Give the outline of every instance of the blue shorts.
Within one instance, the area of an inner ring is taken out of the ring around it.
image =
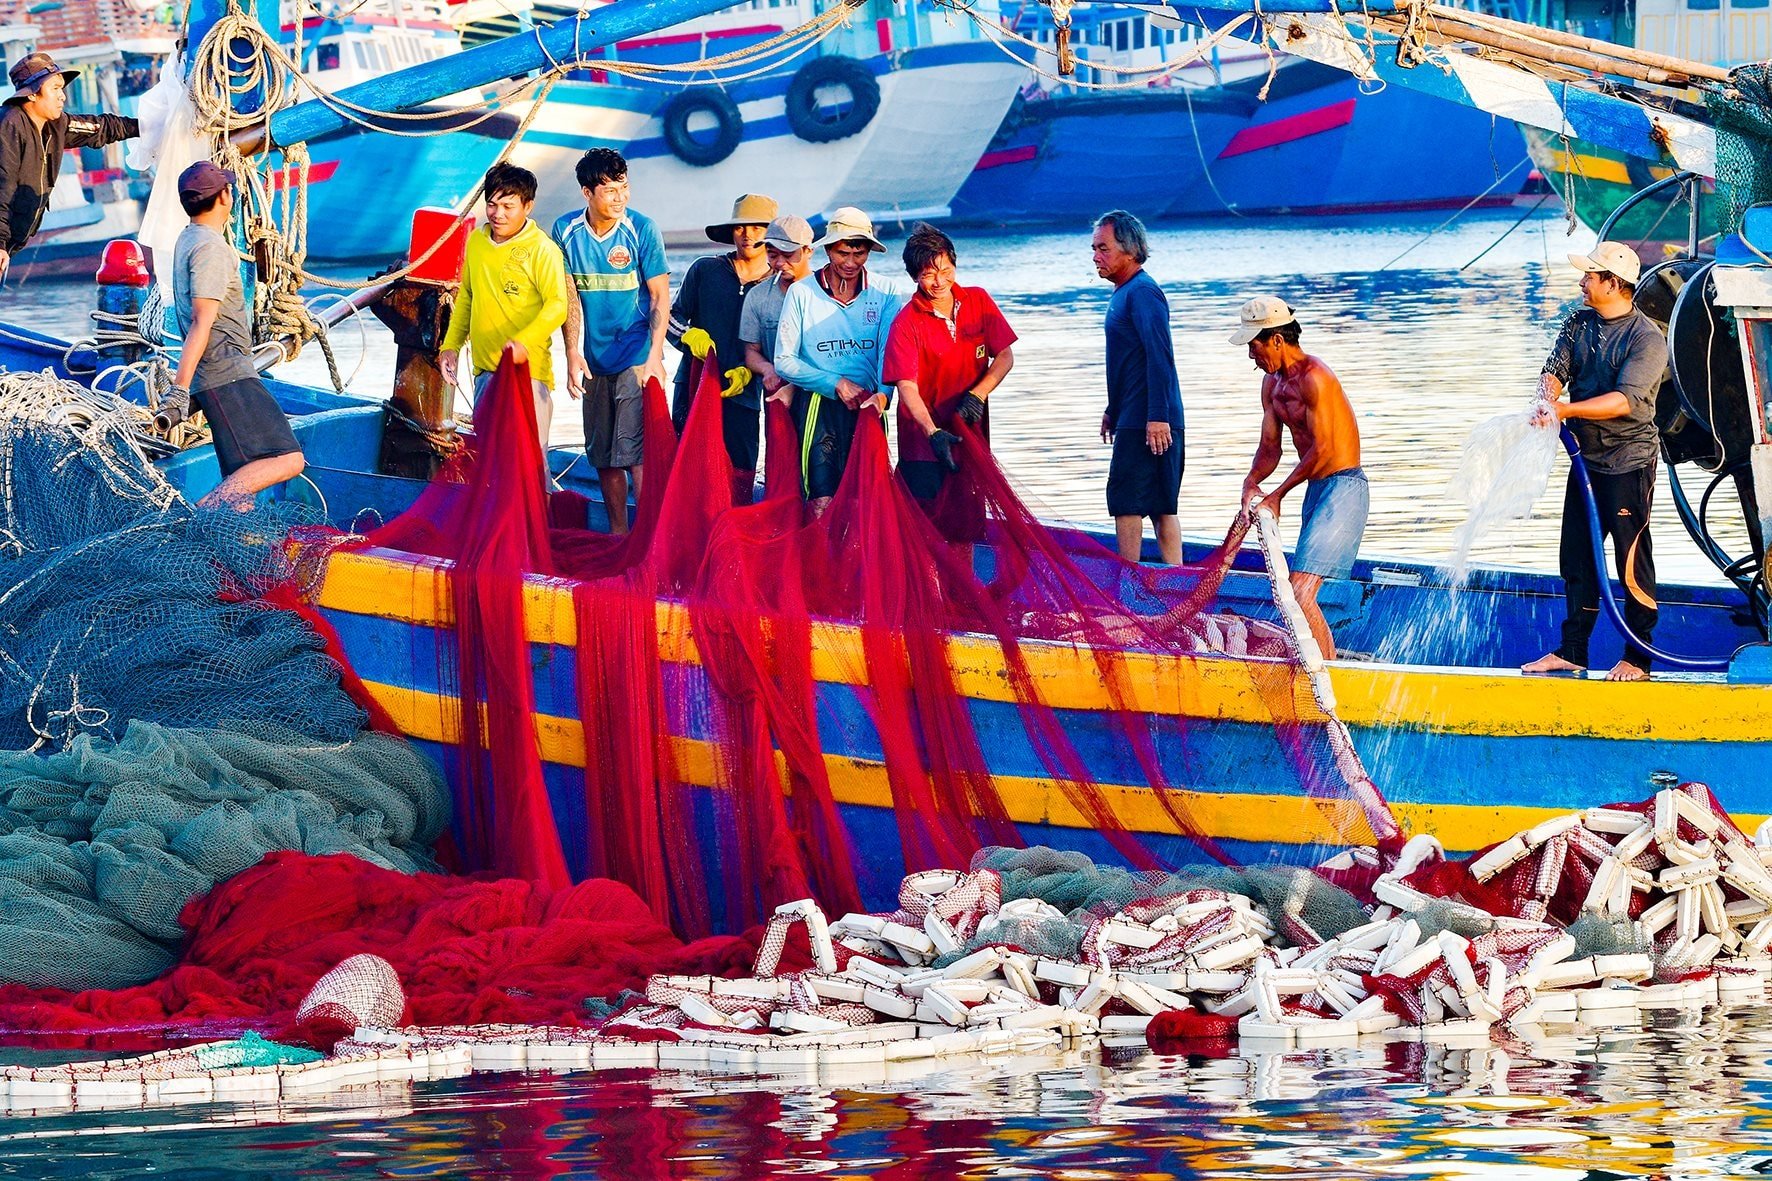
[[[1293,567],[1295,571],[1316,575],[1326,579],[1345,579],[1351,574],[1369,511],[1369,484],[1361,468],[1356,467],[1308,482],[1302,509],[1300,531]]]

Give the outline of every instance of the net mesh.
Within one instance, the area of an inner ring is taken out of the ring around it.
[[[1716,185],[1719,202],[1718,229],[1724,234],[1739,232],[1747,208],[1772,202],[1772,62],[1742,65],[1731,71],[1728,87],[1706,89],[1704,98],[1716,130]]]
[[[1124,564],[1090,537],[1037,522],[963,422],[965,462],[946,492],[983,507],[985,539],[979,560],[946,539],[892,472],[881,418],[863,413],[841,486],[824,515],[810,520],[798,495],[792,431],[772,408],[765,500],[734,508],[724,458],[716,363],[708,366],[679,443],[659,388],[648,387],[644,491],[632,532],[620,538],[562,525],[584,506],[571,497],[543,506],[542,460],[520,367],[504,364],[476,406],[476,439],[408,513],[370,536],[367,543],[455,561],[440,609],[457,623],[441,650],[440,680],[480,709],[457,704],[458,812],[471,864],[559,885],[571,864],[625,882],[681,932],[745,928],[783,902],[812,894],[838,913],[917,869],[964,866],[981,847],[1022,843],[978,724],[979,697],[1006,699],[1015,719],[989,741],[1024,743],[1062,810],[1137,870],[1165,867],[1103,781],[1146,785],[1166,827],[1208,860],[1231,863],[1176,776],[1237,771],[1193,754],[1183,700],[1228,633],[1260,660],[1227,662],[1209,672],[1266,715],[1272,744],[1253,760],[1293,768],[1300,829],[1329,844],[1372,843],[1372,827],[1355,802],[1280,629],[1226,626],[1210,612],[1240,532],[1203,566],[1156,572]],[[552,574],[571,583],[576,630],[575,685],[586,753],[582,792],[563,827],[552,812],[533,721],[532,653],[520,608],[524,574]],[[898,864],[860,857],[833,790],[828,755],[843,750],[878,751],[877,781],[896,828]],[[1111,755],[1086,758],[1071,734],[1077,719],[1051,705],[1053,656],[1068,656],[1068,682],[1100,685],[1108,706],[1090,715]],[[708,734],[713,784],[692,775],[682,735]],[[991,667],[981,675],[955,654],[955,637],[979,637]],[[854,711],[833,711],[835,693],[853,694]],[[686,639],[700,660],[682,659]]]
[[[185,932],[178,916],[187,902],[278,850],[350,855],[408,874],[434,867],[429,849],[448,825],[448,802],[438,773],[401,739],[362,731],[367,715],[341,688],[341,670],[318,632],[288,606],[291,569],[282,541],[295,517],[284,505],[243,514],[198,512],[181,499],[134,446],[125,417],[46,374],[0,374],[0,748],[0,811],[0,981],[40,987],[113,988],[147,981],[171,966]]]

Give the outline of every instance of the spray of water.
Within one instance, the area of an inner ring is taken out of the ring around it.
[[[1525,519],[1546,488],[1559,445],[1553,418],[1548,426],[1543,423],[1543,412],[1535,405],[1520,411],[1494,417],[1476,427],[1465,443],[1458,468],[1446,488],[1449,495],[1464,503],[1469,517],[1455,532],[1453,550],[1447,565],[1456,586],[1467,577],[1471,550],[1500,524]]]

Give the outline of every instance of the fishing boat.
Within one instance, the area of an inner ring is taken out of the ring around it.
[[[1363,87],[1343,70],[1274,53],[1240,36],[1213,36],[1158,6],[1076,5],[1069,15],[1078,58],[1074,77],[1061,79],[1049,49],[1036,58],[1041,74],[1031,79],[953,203],[956,220],[969,225],[1069,223],[1120,206],[1147,218],[1238,214],[1356,214],[1509,204],[1526,185],[1530,166],[1514,123],[1398,87]],[[1047,9],[1028,5],[1015,27],[1043,48],[1054,43],[1054,22]]]
[[[1041,709],[1050,710],[1118,817],[1160,855],[1190,856],[1202,834],[1242,861],[1286,856],[1349,840],[1347,831],[1325,822],[1320,790],[1286,751],[1300,728],[1343,728],[1406,830],[1437,836],[1449,850],[1471,850],[1562,812],[1633,795],[1658,773],[1706,781],[1750,827],[1772,812],[1762,761],[1764,736],[1772,729],[1772,675],[1762,566],[1729,560],[1682,498],[1683,519],[1739,584],[1731,588],[1663,586],[1657,640],[1679,669],[1644,685],[1519,675],[1517,664],[1552,647],[1562,600],[1549,576],[1485,568],[1460,587],[1428,564],[1367,558],[1322,598],[1343,647],[1373,658],[1332,662],[1304,677],[1295,661],[1239,653],[1232,644],[1179,654],[1029,638],[1015,651],[993,636],[957,632],[942,639],[954,685],[984,755],[990,784],[1022,837],[1109,858],[1110,837],[1088,818],[1016,715],[1011,685],[1023,667]],[[459,779],[459,720],[478,712],[439,671],[454,637],[449,593],[452,563],[401,549],[335,551],[315,583],[316,601],[353,668],[397,725]],[[819,757],[859,855],[889,881],[903,868],[889,761],[869,700],[863,631],[851,620],[820,620],[811,657]],[[579,634],[572,579],[534,575],[523,580],[521,618],[533,708],[526,721],[562,833],[585,832],[584,769],[605,754],[588,746],[573,682],[590,637]],[[271,381],[309,457],[305,491],[341,529],[405,512],[427,485],[383,468],[390,417],[381,402]],[[1762,463],[1771,375],[1703,345],[1681,371],[1689,350],[1676,339],[1674,400],[1687,413],[1685,453],[1728,475],[1747,455]],[[1679,286],[1683,299],[1700,290],[1706,317],[1731,320],[1755,357],[1772,356],[1772,270],[1743,250]],[[1217,593],[1218,605],[1273,630],[1286,622],[1282,557],[1271,548],[1240,553]],[[681,602],[667,596],[647,604],[663,674],[695,694],[710,672]],[[714,792],[722,787],[708,715],[691,710],[661,723],[684,782]],[[1077,560],[1099,592],[1117,598],[1128,617],[1161,614],[1170,606],[1115,559],[1106,539]],[[89,375],[103,367],[53,339],[10,326],[0,338],[0,367]],[[164,461],[167,479],[190,496],[218,482],[213,453],[198,447]],[[605,528],[598,489],[563,453],[550,462],[565,487],[582,495],[589,529]],[[1155,752],[1156,767],[1140,762],[1124,739],[1127,713]],[[1714,394],[1739,372],[1737,416],[1725,421]],[[297,109],[274,118],[274,130],[330,117]],[[981,570],[1002,560],[988,543],[976,555]],[[1099,672],[1108,665],[1125,672],[1117,693]],[[1598,652],[1620,642],[1602,620]]]

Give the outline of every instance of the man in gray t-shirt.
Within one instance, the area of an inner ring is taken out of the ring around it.
[[[1622,657],[1606,676],[1610,680],[1646,680],[1652,660],[1647,649],[1657,619],[1655,574],[1648,526],[1659,448],[1654,402],[1668,364],[1667,343],[1658,327],[1632,305],[1641,266],[1636,252],[1621,244],[1602,241],[1589,256],[1571,256],[1571,263],[1584,272],[1581,287],[1587,306],[1570,317],[1545,363],[1539,390],[1546,403],[1541,419],[1546,427],[1567,421],[1588,471],[1603,530],[1611,538],[1625,590],[1624,615],[1629,632]],[[1565,582],[1566,612],[1559,648],[1521,668],[1531,673],[1584,671],[1588,662],[1588,643],[1597,620],[1603,572],[1595,562],[1585,499],[1572,469],[1566,491],[1560,548],[1560,571]]]
[[[199,503],[200,507],[224,506],[247,512],[259,491],[297,476],[306,463],[285,415],[260,379],[251,355],[251,333],[237,253],[225,236],[234,206],[233,173],[201,160],[179,175],[179,198],[191,222],[175,244],[172,275],[175,312],[184,339],[173,394],[179,405],[193,401],[207,419],[223,481]]]
[[[764,239],[766,257],[773,273],[770,279],[753,287],[745,297],[740,316],[739,339],[744,343],[745,365],[758,375],[768,398],[786,405],[791,403],[793,388],[780,377],[773,364],[778,329],[788,288],[811,273],[813,233],[810,226],[803,218],[789,215],[778,218],[767,227]]]

